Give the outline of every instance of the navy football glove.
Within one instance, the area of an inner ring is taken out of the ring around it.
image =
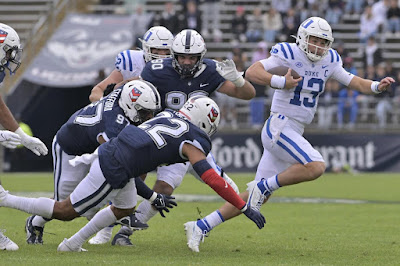
[[[176,198],[175,197],[162,194],[158,193],[156,198],[151,204],[160,212],[161,216],[165,218],[163,211],[168,212],[169,212],[169,209],[167,208],[173,208],[173,206],[177,206],[177,203],[172,200]]]
[[[103,93],[103,97],[107,96],[109,94],[113,91],[116,84],[117,83],[110,83],[112,84],[108,84],[104,92]]]
[[[257,225],[259,229],[261,229],[263,228],[265,223],[266,223],[265,217],[258,211],[257,210],[252,208],[249,205],[246,210],[243,213]]]

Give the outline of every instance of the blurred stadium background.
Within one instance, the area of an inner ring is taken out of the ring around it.
[[[7,96],[7,103],[15,116],[30,127],[34,135],[42,139],[50,149],[53,137],[58,129],[74,111],[89,103],[88,96],[92,87],[104,74],[108,75],[113,68],[114,58],[123,49],[135,49],[137,37],[143,34],[142,30],[161,22],[167,16],[168,27],[173,33],[179,32],[184,24],[187,0],[162,1],[158,0],[90,0],[86,1],[68,0],[0,0],[0,21],[14,27],[21,37],[24,50],[24,57],[22,67],[15,76],[7,78],[0,91]],[[390,3],[398,1],[349,0],[324,1],[308,0],[299,1],[251,0],[244,1],[226,0],[213,1],[205,0],[192,1],[198,11],[195,25],[200,26],[210,7],[217,8],[219,20],[200,30],[205,38],[208,50],[206,57],[218,59],[233,58],[239,69],[244,70],[259,56],[265,56],[274,43],[283,41],[294,42],[289,34],[296,34],[299,22],[310,16],[324,16],[331,24],[335,41],[332,47],[338,50],[347,68],[361,76],[373,79],[388,75],[396,79],[400,63],[400,32],[386,28],[387,17],[374,32],[365,33],[365,19],[375,15],[381,17],[383,8],[389,9]],[[311,126],[306,130],[306,136],[321,152],[327,161],[329,170],[334,172],[353,171],[379,171],[400,172],[400,139],[399,135],[400,103],[398,83],[394,84],[391,91],[379,97],[351,94],[332,81],[321,97],[319,111]],[[228,172],[254,172],[262,152],[259,137],[260,128],[268,115],[272,89],[257,86],[257,98],[251,101],[228,100],[223,97],[216,96],[225,117],[219,133],[213,138],[214,152],[218,161]],[[4,171],[52,171],[51,154],[40,159],[25,149],[18,149],[14,151],[5,150],[1,166]],[[258,29],[261,33],[260,37],[251,36],[249,31]],[[259,28],[257,11],[261,13],[262,28]],[[371,37],[375,43],[368,44],[367,37]],[[355,2],[361,2],[361,8],[356,7]],[[166,16],[168,9],[174,10]],[[366,12],[373,12],[366,17]]]

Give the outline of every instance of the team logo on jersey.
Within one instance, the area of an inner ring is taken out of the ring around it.
[[[278,49],[273,47],[270,52],[271,54],[275,54],[279,52],[279,50]]]
[[[304,65],[300,62],[296,62],[298,63],[295,63],[295,66],[299,68],[302,68],[303,66]]]
[[[219,114],[216,108],[212,107],[212,108],[209,113],[208,116],[211,122],[214,123],[217,118]]]
[[[8,33],[2,30],[0,30],[0,43],[3,43],[5,40],[8,34]]]
[[[135,87],[133,87],[133,88],[129,94],[129,96],[131,100],[131,102],[136,102],[138,98],[139,98],[142,93],[140,90]]]

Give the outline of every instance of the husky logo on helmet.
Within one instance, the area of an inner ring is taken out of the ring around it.
[[[0,29],[0,43],[3,43],[5,40],[8,34],[8,33]]]
[[[217,109],[213,107],[212,108],[209,113],[208,116],[211,122],[215,122],[215,121],[217,118],[219,114]]]
[[[138,98],[139,98],[142,93],[140,90],[135,87],[133,87],[133,88],[129,94],[129,96],[131,100],[131,102],[136,102]]]
[[[213,135],[216,131],[219,124],[220,119],[219,112],[219,108],[217,104],[213,100],[208,97],[202,95],[198,95],[190,98],[188,100],[179,111],[181,113],[190,120],[190,122],[198,127],[203,131],[209,136]]]
[[[14,73],[19,67],[21,63],[22,55],[22,50],[19,37],[16,31],[12,28],[6,24],[0,23],[0,71],[2,71],[6,68],[11,72],[9,73]]]
[[[143,122],[153,117],[155,112],[157,112],[161,107],[160,96],[155,86],[149,82],[142,80],[134,80],[124,84],[119,101],[119,105],[123,110],[126,116],[136,125],[138,125]]]

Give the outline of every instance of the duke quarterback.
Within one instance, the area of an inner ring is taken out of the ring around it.
[[[272,47],[270,57],[255,63],[246,71],[246,77],[251,81],[261,85],[269,85],[275,89],[273,97],[270,116],[265,123],[261,133],[261,137],[264,150],[257,169],[255,180],[249,183],[247,191],[241,194],[243,198],[247,198],[248,205],[259,209],[274,191],[281,187],[314,180],[321,176],[325,170],[325,163],[322,155],[303,137],[304,127],[312,122],[318,103],[319,96],[324,90],[326,82],[330,77],[348,87],[366,94],[375,94],[383,92],[394,81],[391,77],[387,77],[378,82],[361,78],[346,71],[343,67],[340,55],[331,46],[334,40],[331,28],[327,21],[319,17],[312,17],[307,19],[299,26],[296,38],[296,43],[279,43]],[[199,252],[199,245],[205,234],[221,223],[240,214],[227,202],[226,204],[203,219],[186,223],[188,246],[192,251]],[[285,66],[289,69],[285,76],[273,75],[267,71],[277,66]],[[302,77],[295,79],[291,74],[292,69]]]

